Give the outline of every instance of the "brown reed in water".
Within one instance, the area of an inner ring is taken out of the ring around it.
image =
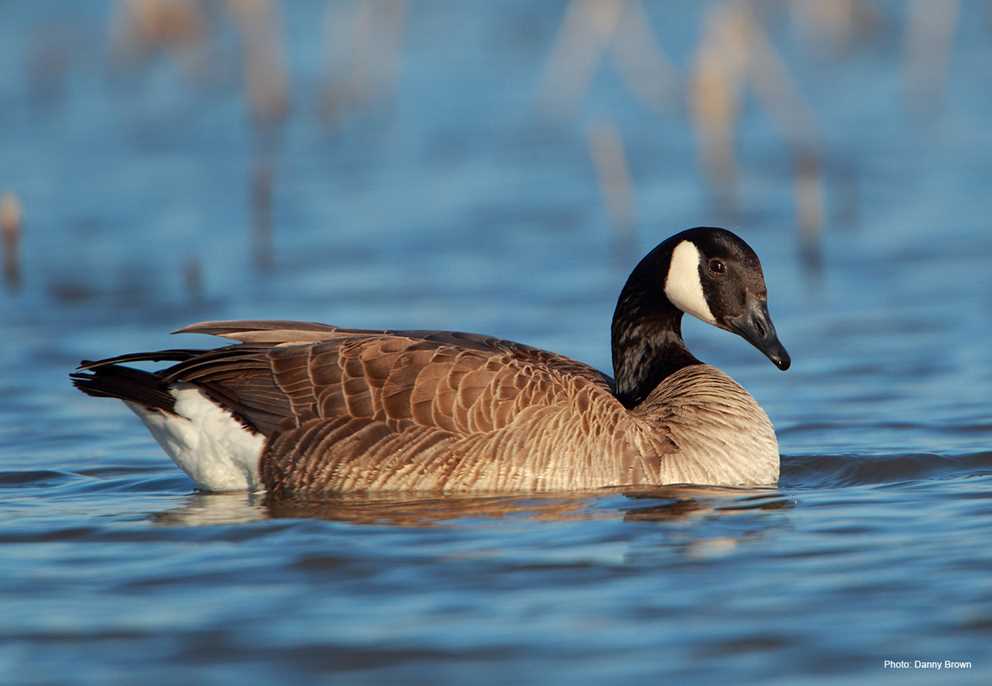
[[[131,61],[137,59],[144,60],[159,51],[165,51],[192,72],[202,71],[206,64],[205,46],[208,33],[208,24],[203,0],[124,0],[116,5],[116,10],[112,18],[112,52],[118,60]]]
[[[724,6],[718,6],[705,13],[702,36],[697,47],[691,70],[689,97],[690,113],[696,130],[700,157],[700,164],[714,191],[718,205],[723,212],[734,213],[737,206],[737,166],[734,150],[734,128],[740,108],[747,64],[747,37],[741,25],[742,20],[739,13]]]
[[[280,131],[289,113],[289,80],[285,64],[280,13],[275,3],[270,0],[227,0],[225,6],[237,25],[241,36],[245,88],[254,134],[254,155],[249,176],[249,205],[251,209],[251,241],[254,263],[257,268],[266,270],[271,268],[274,262],[272,195]]]
[[[267,270],[272,268],[274,264],[274,249],[272,211],[272,203],[273,167],[263,159],[257,159],[252,168],[249,194],[252,220],[252,245],[254,265],[261,270]]]
[[[846,54],[854,44],[863,41],[872,35],[880,25],[880,16],[876,7],[861,0],[792,0],[789,4],[790,19],[816,48],[826,48],[835,55]]]
[[[621,77],[633,94],[652,109],[661,110],[670,104],[678,81],[675,69],[665,54],[651,27],[640,0],[572,0],[568,7],[544,70],[542,94],[542,103],[545,108],[555,113],[567,113],[573,110],[586,92],[599,63],[608,57],[615,64]]]
[[[360,111],[386,99],[392,90],[401,62],[401,49],[407,21],[407,5],[405,0],[361,0],[350,16],[342,17],[337,3],[329,2],[325,18],[325,38],[328,48],[326,81],[321,90],[318,111],[325,124],[333,124],[354,112]],[[339,44],[346,46],[344,55],[337,53]],[[345,74],[339,74],[339,59],[343,64]]]
[[[257,129],[272,129],[282,124],[289,112],[289,82],[283,47],[281,14],[273,0],[226,0],[225,7],[238,28],[241,39],[245,91],[250,113]]]
[[[620,134],[615,125],[609,121],[604,121],[591,126],[587,131],[587,141],[591,156],[595,165],[600,189],[611,220],[611,224],[621,239],[628,242],[632,239],[634,224],[634,205],[633,184]]]
[[[616,31],[616,36],[611,45],[615,65],[621,77],[629,88],[644,104],[659,112],[671,108],[680,89],[680,77],[651,27],[650,22],[641,0],[627,0]]]
[[[906,33],[906,78],[911,105],[922,114],[936,114],[941,107],[954,33],[958,22],[959,5],[957,0],[944,0],[940,3],[929,0],[915,0],[910,6],[910,18]]]
[[[203,271],[201,262],[196,256],[188,258],[183,268],[183,283],[187,294],[191,302],[195,304],[202,302],[203,298]]]
[[[0,199],[0,234],[2,234],[4,274],[5,287],[10,291],[16,291],[21,285],[20,247],[22,224],[22,211],[21,204],[17,196],[11,192],[6,192]]]
[[[820,274],[822,267],[821,233],[825,222],[825,216],[822,177],[819,158],[815,153],[799,150],[794,154],[794,193],[800,236],[800,255],[803,263],[814,274]]]
[[[735,214],[738,202],[737,178],[739,174],[734,151],[736,123],[741,109],[744,89],[750,85],[761,105],[777,124],[796,161],[793,172],[795,200],[801,254],[808,265],[815,268],[820,262],[819,236],[824,223],[823,182],[813,115],[794,85],[786,67],[747,4],[729,3],[712,7],[706,14],[703,35],[698,47],[692,70],[690,97],[690,109],[697,132],[701,165],[714,190],[718,206],[722,211]]]

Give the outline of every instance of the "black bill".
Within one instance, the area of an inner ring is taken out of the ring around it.
[[[791,364],[791,358],[786,350],[779,340],[774,326],[769,315],[766,302],[753,301],[745,314],[728,321],[730,329],[752,344],[756,348],[764,354],[781,370],[787,370]]]

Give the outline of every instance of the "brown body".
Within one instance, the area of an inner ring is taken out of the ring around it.
[[[614,396],[610,379],[587,365],[521,344],[476,335],[447,332],[375,332],[293,322],[210,322],[186,327],[182,332],[216,334],[244,343],[191,356],[161,375],[165,384],[192,383],[266,438],[259,466],[261,482],[273,494],[374,490],[503,491],[515,490],[567,490],[617,485],[700,483],[735,485],[775,482],[779,470],[775,436],[765,413],[739,385],[714,367],[694,364],[669,377],[638,407],[629,411]]]

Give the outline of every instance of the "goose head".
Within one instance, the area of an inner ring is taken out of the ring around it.
[[[663,273],[663,296],[677,309],[712,325],[739,335],[760,351],[781,370],[787,370],[791,363],[790,356],[779,340],[768,310],[767,291],[759,259],[748,244],[732,232],[720,228],[700,227],[684,231],[668,239],[656,248],[662,259],[657,265]]]

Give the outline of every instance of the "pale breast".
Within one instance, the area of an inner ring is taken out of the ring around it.
[[[768,416],[747,391],[725,373],[710,365],[693,365],[682,369],[666,378],[633,413],[646,426],[674,443],[676,452],[659,458],[661,483],[702,483],[731,486],[775,483],[779,474],[779,457],[777,439]]]

